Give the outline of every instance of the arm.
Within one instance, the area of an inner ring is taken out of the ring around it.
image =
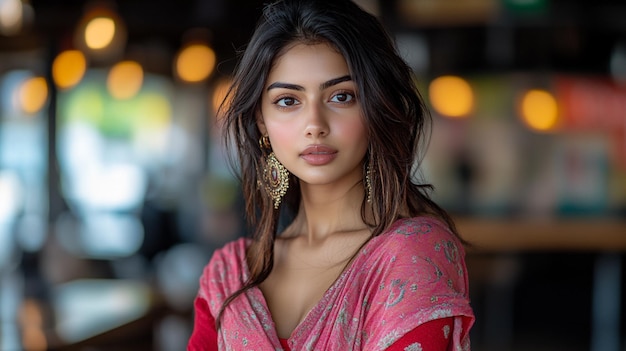
[[[194,303],[194,328],[186,349],[189,351],[209,351],[218,349],[217,334],[215,323],[215,320],[210,311],[206,300],[197,296]]]
[[[386,349],[388,351],[422,350],[423,351],[445,351],[449,350],[450,344],[450,338],[454,322],[452,317],[437,319],[425,323],[417,327],[410,331]]]

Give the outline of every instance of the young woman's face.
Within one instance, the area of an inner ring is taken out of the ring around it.
[[[349,69],[343,56],[326,44],[307,45],[297,44],[286,51],[276,60],[270,72],[264,88],[258,126],[262,133],[268,135],[275,155],[287,169],[305,183],[312,184],[332,184],[338,182],[355,182],[363,177],[362,164],[368,145],[367,137],[355,84],[351,79]]]

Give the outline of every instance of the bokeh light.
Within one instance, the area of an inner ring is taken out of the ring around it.
[[[78,50],[68,50],[61,53],[54,59],[52,67],[52,73],[55,84],[62,89],[66,89],[74,86],[80,82],[85,73],[87,64],[84,54]]]
[[[474,107],[474,93],[469,83],[461,77],[453,76],[441,76],[432,81],[429,86],[429,97],[433,108],[441,115],[454,118],[467,117],[472,111]]]
[[[233,82],[228,78],[224,78],[219,80],[214,89],[212,95],[211,100],[211,104],[213,113],[217,118],[218,121],[223,117],[218,115],[219,109],[223,102],[223,108],[226,109],[228,108],[230,101],[223,101],[226,97],[228,90]]]
[[[183,48],[178,55],[175,62],[175,73],[183,81],[192,83],[202,81],[208,78],[214,69],[216,61],[216,54],[211,48],[203,44],[193,44]]]
[[[21,110],[28,114],[33,114],[41,110],[47,101],[48,95],[48,88],[46,80],[42,77],[35,77],[25,80],[19,88],[18,95],[19,106]]]
[[[107,78],[107,88],[112,97],[119,99],[128,99],[134,97],[139,91],[143,83],[143,70],[139,63],[132,61],[122,61],[112,67]]]
[[[89,21],[85,29],[85,42],[90,49],[101,49],[106,47],[111,44],[115,35],[116,27],[115,22],[112,18],[104,17],[98,17]]]
[[[554,96],[546,90],[533,89],[526,92],[523,96],[521,100],[520,110],[521,116],[525,123],[532,129],[540,131],[547,131],[553,129],[556,125],[558,121],[558,105]]]
[[[4,171],[0,168],[0,194],[2,194],[2,201],[0,201],[0,225],[5,223],[12,219],[20,211],[22,204],[22,198],[23,194],[20,180],[15,172]],[[0,253],[0,263],[2,260],[2,256]]]
[[[74,31],[74,47],[82,51],[92,62],[109,64],[122,58],[126,48],[127,33],[125,23],[115,10],[109,5],[102,2],[90,4]]]
[[[19,33],[22,28],[23,18],[23,8],[22,4],[20,0],[0,0],[0,34],[8,36],[15,35]]]

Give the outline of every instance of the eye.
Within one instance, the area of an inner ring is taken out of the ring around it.
[[[331,97],[330,101],[338,103],[347,103],[351,102],[354,98],[353,94],[352,94],[348,92],[341,92],[336,94]]]
[[[296,99],[292,97],[281,97],[274,101],[274,104],[278,105],[280,107],[288,107],[293,106],[299,104],[299,101]]]

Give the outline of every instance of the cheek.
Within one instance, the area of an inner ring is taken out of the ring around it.
[[[286,145],[293,144],[291,141],[294,136],[294,129],[287,123],[273,123],[269,122],[271,123],[266,123],[267,130],[273,147],[283,147]]]
[[[341,134],[345,140],[350,140],[350,142],[361,147],[367,148],[368,142],[367,137],[367,133],[364,125],[361,119],[354,119],[356,120],[347,121],[336,128],[341,130]]]

